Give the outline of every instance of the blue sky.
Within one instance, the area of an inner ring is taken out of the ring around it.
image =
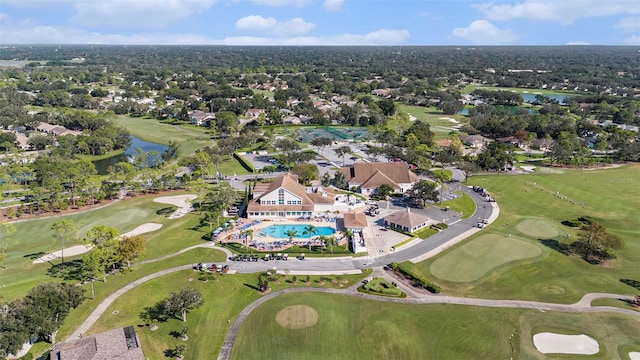
[[[223,45],[568,45],[640,45],[640,0],[522,0],[518,1],[430,0],[0,0],[0,43],[7,44],[200,44]]]

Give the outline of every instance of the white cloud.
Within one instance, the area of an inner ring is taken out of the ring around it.
[[[572,46],[572,45],[576,46],[580,46],[591,45],[587,42],[578,40],[579,41],[571,41],[566,43],[565,45]]]
[[[342,7],[344,0],[325,0],[322,6],[325,10],[330,11],[339,11]]]
[[[619,20],[617,24],[613,27],[615,28],[626,32],[634,32],[638,30],[640,30],[640,17],[627,17]]]
[[[259,5],[270,6],[287,6],[291,5],[301,7],[305,5],[310,1],[308,0],[252,0],[255,4]]]
[[[487,20],[477,20],[470,23],[468,27],[460,27],[453,29],[452,35],[464,39],[474,44],[483,45],[496,45],[510,43],[518,39],[518,35],[511,30],[508,29],[502,30],[498,28]]]
[[[635,34],[626,39],[622,41],[624,45],[640,45],[640,34]]]
[[[266,18],[259,15],[251,15],[240,19],[236,23],[236,29],[243,31],[258,32],[266,32],[273,35],[281,36],[302,35],[312,30],[316,25],[305,21],[301,18],[294,18],[284,22],[280,22],[272,17]]]
[[[72,18],[72,22],[88,26],[103,26],[101,25],[124,27],[161,27],[180,20],[196,12],[210,8],[217,0],[136,0],[132,1],[118,0],[101,0],[99,1],[90,1],[74,2],[74,8],[77,14]]]
[[[243,31],[264,31],[272,29],[277,23],[277,21],[274,17],[265,18],[259,15],[251,15],[242,18],[236,21],[236,29]]]
[[[610,0],[606,1],[598,0],[579,0],[569,1],[563,0],[551,1],[526,0],[512,4],[498,4],[491,2],[476,6],[489,20],[504,21],[516,19],[527,19],[556,22],[564,24],[570,24],[576,20],[582,18],[640,14],[640,2],[635,0]]]
[[[409,37],[409,32],[405,30],[398,30],[382,29],[363,34],[342,34],[330,36],[292,36],[288,37],[280,36],[252,36],[216,38],[198,34],[157,32],[149,33],[138,33],[129,35],[119,34],[107,34],[88,31],[68,26],[46,26],[24,21],[20,22],[14,22],[5,15],[0,23],[0,32],[3,36],[3,41],[8,44],[102,44],[125,45],[280,45],[284,46],[289,45],[389,45],[400,44]]]

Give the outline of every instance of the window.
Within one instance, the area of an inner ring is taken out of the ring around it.
[[[280,205],[284,205],[284,189],[279,189],[278,194],[278,204]]]

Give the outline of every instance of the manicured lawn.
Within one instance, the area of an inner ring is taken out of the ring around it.
[[[118,116],[116,121],[119,125],[128,129],[131,134],[145,141],[167,145],[171,141],[178,141],[180,146],[178,150],[179,156],[183,156],[188,155],[201,148],[212,145],[210,137],[205,128],[188,125],[173,125],[162,123],[155,119],[139,118],[134,118],[126,116]]]
[[[186,359],[216,359],[226,334],[238,313],[249,304],[261,296],[253,287],[257,284],[257,274],[215,275],[215,279],[204,282],[199,280],[198,272],[187,270],[161,277],[144,284],[132,290],[112,304],[105,313],[88,333],[94,333],[122,326],[134,325],[139,336],[145,356],[151,359],[162,359],[164,350],[175,347],[181,340],[169,335],[173,331],[180,331],[185,324],[181,320],[171,319],[164,323],[159,323],[158,331],[152,331],[147,327],[137,327],[144,324],[138,317],[145,307],[153,306],[157,302],[166,297],[173,291],[177,291],[186,286],[194,287],[200,291],[204,300],[203,306],[187,315],[186,326],[190,327],[187,345]],[[312,286],[335,288],[348,287],[361,280],[365,275],[348,275],[350,276],[310,277]],[[271,282],[272,291],[291,286],[292,276],[278,275],[279,284]],[[297,287],[305,286],[306,276],[298,275]],[[325,285],[319,285],[322,278]],[[118,314],[114,315],[113,310],[118,310]],[[332,279],[337,281],[333,284]]]
[[[468,195],[462,192],[462,196],[458,197],[458,198],[442,202],[442,205],[438,205],[441,207],[445,207],[447,206],[453,211],[458,212],[462,214],[462,218],[465,219],[473,215],[476,210],[476,206],[474,200]],[[460,191],[456,193],[461,193]]]
[[[441,279],[456,282],[471,282],[477,280],[490,271],[501,266],[515,261],[533,258],[540,255],[542,251],[541,247],[526,241],[494,234],[487,234],[468,242],[434,261],[430,268],[432,274]]]
[[[517,359],[545,359],[533,346],[532,337],[534,333],[550,330],[569,333],[577,331],[586,333],[597,339],[601,343],[602,353],[589,358],[600,359],[619,359],[618,346],[640,349],[640,342],[634,334],[640,331],[640,323],[627,317],[617,315],[544,313],[531,310],[490,308],[446,305],[416,305],[385,303],[340,295],[324,294],[297,293],[283,295],[260,306],[251,314],[241,328],[232,351],[231,359],[278,359],[284,357],[294,359],[507,359],[512,355],[508,337],[517,329],[513,340]],[[295,305],[311,306],[319,315],[316,325],[301,329],[289,329],[281,327],[275,320],[275,315],[283,308]]]
[[[87,231],[97,225],[113,226],[122,233],[132,230],[143,223],[152,222],[163,224],[163,229],[142,235],[147,239],[147,250],[142,259],[156,258],[202,242],[201,237],[208,233],[208,225],[200,225],[198,213],[191,214],[179,219],[169,220],[166,215],[175,210],[174,206],[152,202],[155,197],[182,194],[174,191],[174,193],[143,195],[117,202],[99,209],[66,216],[63,218],[72,220],[78,230],[76,233],[77,239],[65,241],[65,247],[82,244]],[[51,225],[61,218],[54,217],[13,223],[17,230],[8,243],[7,253],[7,269],[0,269],[3,287],[1,291],[5,301],[10,301],[25,294],[27,290],[41,282],[52,279],[46,272],[53,266],[49,263],[37,264],[32,263],[37,255],[59,250],[61,245],[52,235]],[[67,262],[81,257],[64,257]],[[57,259],[52,262],[57,266],[61,261]]]
[[[438,230],[428,227],[415,232],[414,233],[415,236],[421,239],[426,239],[431,236],[439,232],[438,231]]]
[[[638,265],[640,261],[640,229],[637,222],[640,217],[640,188],[638,184],[640,165],[631,165],[616,169],[589,171],[562,169],[563,174],[510,176],[484,175],[471,177],[468,182],[487,188],[500,205],[500,216],[497,221],[480,234],[466,241],[473,243],[487,233],[503,238],[510,233],[531,244],[542,247],[542,254],[533,260],[498,267],[472,283],[439,282],[445,293],[474,297],[495,298],[508,298],[570,303],[577,301],[587,292],[608,292],[632,295],[638,293],[633,287],[623,284],[620,279],[640,280]],[[590,216],[607,227],[609,231],[621,237],[626,242],[626,249],[618,252],[618,259],[603,265],[591,265],[575,255],[566,255],[554,250],[554,243],[567,244],[576,239],[576,229],[560,225],[561,221],[585,215]],[[430,268],[436,259],[430,259],[415,265],[415,270],[428,278],[433,277]],[[466,258],[464,269],[482,268],[486,258]],[[457,250],[457,245],[440,256],[444,258]],[[546,224],[536,233],[535,224]],[[553,235],[554,229],[559,235],[550,238],[546,235]],[[450,274],[457,278],[465,275]]]
[[[458,131],[452,127],[458,124],[443,118],[451,118],[461,123],[466,122],[464,115],[445,115],[441,111],[434,107],[425,107],[413,105],[398,104],[398,112],[412,115],[418,120],[423,120],[429,123],[432,131],[435,135],[435,139],[446,138],[451,131]],[[393,121],[389,121],[388,126],[395,129],[395,124]]]

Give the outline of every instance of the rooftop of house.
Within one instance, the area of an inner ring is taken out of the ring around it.
[[[113,359],[126,360],[144,360],[145,358],[139,343],[133,327],[120,328],[96,334],[92,336],[53,345],[50,355],[50,360],[109,360]]]
[[[341,170],[345,176],[349,184],[358,184],[362,187],[375,188],[385,183],[390,185],[395,188],[400,184],[414,183],[418,180],[418,176],[409,169],[407,162],[356,162],[350,167],[343,167]]]
[[[432,221],[428,216],[416,213],[410,211],[410,207],[402,210],[397,211],[385,217],[384,220],[390,223],[395,224],[398,226],[405,227],[411,229]]]

